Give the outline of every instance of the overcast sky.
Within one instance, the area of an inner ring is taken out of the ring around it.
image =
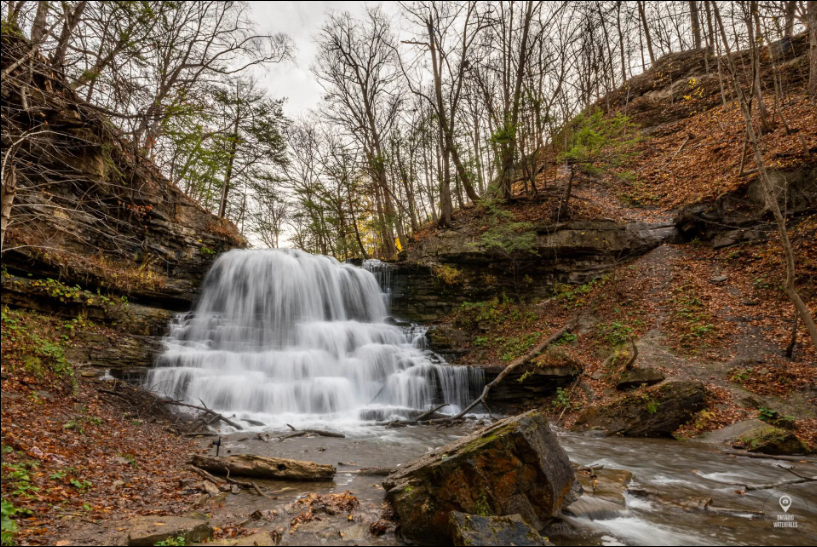
[[[321,96],[321,89],[310,71],[310,67],[316,54],[314,39],[330,13],[348,11],[355,17],[364,13],[366,3],[349,1],[297,2],[250,2],[252,13],[260,33],[273,33],[282,32],[290,36],[296,46],[295,61],[270,66],[264,75],[263,79],[271,96],[275,98],[287,98],[284,109],[286,115],[291,118],[317,106]]]

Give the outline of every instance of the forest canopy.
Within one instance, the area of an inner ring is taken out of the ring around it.
[[[451,227],[455,210],[469,208],[487,199],[512,200],[521,193],[536,196],[545,191],[542,173],[559,164],[591,168],[606,144],[630,142],[634,135],[618,135],[632,124],[620,112],[612,125],[602,121],[610,95],[670,53],[705,50],[707,67],[721,76],[721,94],[730,93],[728,67],[719,60],[724,53],[785,41],[806,28],[816,9],[813,2],[406,2],[394,6],[369,6],[357,17],[343,11],[329,14],[315,37],[317,52],[310,69],[324,93],[314,111],[287,120],[281,98],[271,96],[258,74],[275,64],[292,62],[295,45],[285,33],[259,33],[250,4],[239,2],[18,2],[3,3],[3,31],[27,35],[36,51],[65,76],[81,98],[106,113],[139,154],[153,161],[169,180],[206,209],[235,223],[254,246],[292,246],[345,259],[356,257],[392,258],[425,226]],[[817,85],[813,58],[811,93]],[[763,96],[759,97],[760,114],[766,116]]]

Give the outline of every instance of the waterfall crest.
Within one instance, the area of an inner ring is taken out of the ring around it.
[[[303,427],[329,422],[338,427],[361,425],[368,421],[405,417],[436,404],[449,403],[444,412],[455,413],[480,392],[483,381],[481,369],[446,365],[441,358],[425,348],[425,328],[415,326],[402,328],[387,322],[387,285],[382,291],[377,279],[388,282],[387,265],[369,261],[365,265],[377,274],[325,256],[317,256],[296,250],[233,250],[219,256],[204,281],[199,301],[193,312],[176,317],[164,342],[165,350],[147,377],[148,386],[170,397],[196,404],[203,401],[208,407],[231,416],[263,422],[267,427],[280,428],[290,424]]]

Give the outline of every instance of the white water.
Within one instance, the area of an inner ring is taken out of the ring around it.
[[[203,283],[201,297],[193,312],[176,317],[164,342],[165,351],[146,380],[149,386],[165,395],[194,404],[203,404],[226,415],[263,422],[268,429],[286,429],[286,423],[297,427],[324,426],[348,430],[376,421],[410,414],[444,402],[450,405],[442,410],[454,414],[481,391],[483,380],[480,370],[446,365],[441,358],[424,348],[425,328],[401,328],[387,323],[387,298],[372,272],[330,258],[293,250],[233,250],[219,256]],[[370,261],[369,265],[384,283],[388,283],[388,266]]]

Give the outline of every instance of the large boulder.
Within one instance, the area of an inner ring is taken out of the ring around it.
[[[739,441],[742,446],[751,452],[773,455],[782,455],[805,454],[809,452],[808,448],[802,443],[792,431],[764,424],[747,432],[740,436]]]
[[[465,437],[415,461],[387,477],[383,484],[387,492],[387,497],[399,517],[402,534],[407,539],[420,543],[437,542],[450,538],[449,515],[452,511],[488,516],[518,515],[536,529],[541,528],[565,506],[575,500],[581,491],[568,458],[541,412],[534,410],[518,416],[507,418]]]
[[[622,398],[610,404],[588,408],[580,416],[573,427],[573,431],[598,430],[604,431],[608,435],[619,435],[635,437],[668,437],[680,426],[689,421],[692,416],[706,406],[706,393],[704,385],[699,381],[673,381]]]
[[[541,546],[552,545],[535,530],[526,523],[520,515],[499,516],[487,517],[452,511],[449,517],[453,542],[455,546],[505,546],[509,545],[520,546]]]

